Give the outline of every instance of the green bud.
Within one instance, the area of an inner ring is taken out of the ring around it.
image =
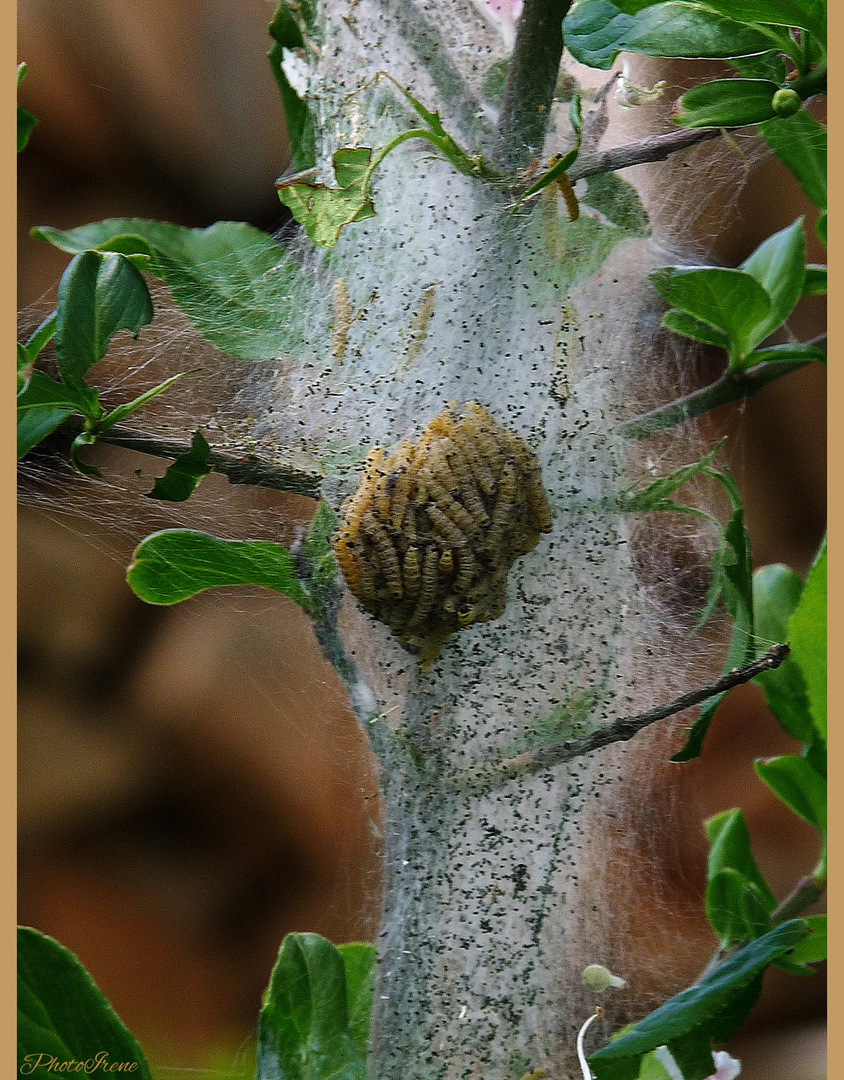
[[[795,90],[787,88],[777,90],[772,99],[771,106],[776,115],[782,117],[787,117],[792,115],[799,111],[802,105],[802,100],[799,94]]]

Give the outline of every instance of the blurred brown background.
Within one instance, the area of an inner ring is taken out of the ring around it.
[[[312,929],[337,942],[374,935],[377,916],[378,848],[377,801],[369,756],[331,670],[322,661],[305,618],[282,598],[254,593],[205,594],[174,609],[151,608],[134,599],[122,577],[135,543],[150,530],[170,524],[204,525],[221,515],[230,535],[271,536],[288,543],[306,523],[313,505],[296,497],[237,489],[212,476],[195,499],[175,510],[145,506],[128,530],[53,507],[25,507],[19,516],[20,920],[53,935],[76,952],[155,1061],[188,1067],[247,1059],[260,997],[283,934]],[[19,296],[24,308],[54,290],[67,256],[27,236],[36,223],[68,227],[113,216],[145,216],[196,226],[233,218],[275,230],[284,219],[272,184],[288,160],[280,100],[265,57],[274,3],[263,0],[144,0],[19,0],[19,56],[30,68],[19,98],[40,120],[19,170]],[[641,839],[644,852],[684,917],[691,970],[703,965],[714,946],[699,909],[706,864],[701,818],[734,805],[744,805],[760,865],[780,894],[815,863],[816,841],[753,777],[751,760],[790,749],[753,689],[744,688],[721,709],[701,762],[663,769],[649,797],[655,820],[669,825]],[[713,436],[729,433],[728,456],[744,492],[756,564],[782,560],[805,573],[825,523],[825,379],[819,367],[768,388],[741,408],[721,410],[708,421]],[[826,1074],[822,1056],[823,976],[800,982],[771,973],[753,1023],[732,1049],[745,1059],[744,1077],[814,1080]],[[785,170],[772,161],[754,170],[737,207],[722,229],[717,256],[733,264],[807,208]],[[100,450],[99,463],[125,487],[136,470],[162,472],[148,458]],[[642,918],[642,963],[660,969],[660,910]],[[815,299],[794,321],[798,337],[821,332],[823,306]]]

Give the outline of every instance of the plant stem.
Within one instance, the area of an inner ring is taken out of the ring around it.
[[[518,24],[517,35],[504,92],[493,149],[496,166],[513,173],[523,169],[534,155],[541,155],[563,49],[562,22],[571,5],[571,0],[526,0]]]
[[[775,926],[799,915],[804,909],[820,899],[825,889],[825,881],[819,882],[812,876],[805,876],[798,883],[789,895],[778,906],[771,915],[771,925]]]
[[[621,424],[619,428],[620,433],[630,439],[641,439],[670,428],[723,405],[750,397],[768,384],[815,361],[807,360],[761,362],[739,374],[726,373],[714,383]]]
[[[616,719],[607,726],[582,737],[568,739],[488,765],[482,765],[472,770],[463,778],[469,787],[487,789],[516,777],[548,769],[616,742],[628,741],[646,727],[749,681],[761,673],[778,667],[790,653],[789,646],[777,643],[762,657],[744,666],[725,673],[715,683],[688,693],[665,705],[659,706],[635,716]]]
[[[280,450],[274,458],[271,451],[259,450],[251,453],[242,451],[232,452],[212,448],[207,459],[216,472],[225,475],[231,483],[258,486],[319,499],[322,477],[315,462],[310,466],[286,460]],[[159,457],[173,460],[189,452],[191,448],[190,441],[164,439],[119,425],[99,434],[97,441]],[[71,417],[64,426],[62,432],[77,432],[82,429],[82,423]]]
[[[664,160],[674,153],[722,135],[722,129],[714,128],[699,128],[675,130],[659,135],[648,136],[637,142],[614,148],[592,155],[587,155],[576,161],[568,172],[569,177],[572,182],[587,176],[620,170],[635,165]]]

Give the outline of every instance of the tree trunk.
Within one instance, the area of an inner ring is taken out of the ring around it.
[[[374,179],[375,218],[349,225],[327,257],[302,254],[322,275],[323,295],[342,278],[353,316],[332,355],[329,329],[342,317],[315,304],[311,356],[283,361],[265,428],[287,445],[321,446],[325,497],[335,509],[359,479],[359,462],[370,448],[412,437],[451,400],[481,402],[501,426],[517,431],[538,455],[553,514],[553,530],[510,571],[504,615],[453,635],[427,674],[388,631],[347,599],[340,622],[356,670],[346,673],[356,708],[380,759],[385,821],[385,885],[370,1074],[380,1080],[514,1080],[540,1066],[556,1079],[580,1076],[573,1039],[595,1004],[579,980],[584,965],[611,961],[612,923],[600,891],[621,755],[611,750],[491,787],[476,779],[482,765],[538,744],[552,719],[563,738],[660,700],[671,687],[648,672],[640,691],[633,676],[633,655],[655,636],[633,568],[625,522],[610,504],[621,488],[624,447],[614,431],[618,408],[647,360],[658,320],[646,309],[644,275],[662,260],[650,243],[592,214],[569,223],[562,202],[512,211],[513,197],[457,172],[422,142],[409,142],[388,156]],[[332,1],[320,9],[307,49],[323,181],[331,184],[330,155],[342,145],[382,146],[399,131],[419,123],[391,84],[373,79],[383,69],[442,117],[444,127],[469,153],[493,151],[496,106],[484,97],[506,52],[501,32],[483,5],[455,0],[355,0],[349,5]],[[554,104],[546,155],[572,145],[567,104]]]

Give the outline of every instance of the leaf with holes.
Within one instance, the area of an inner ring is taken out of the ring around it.
[[[330,188],[323,184],[301,182],[283,183],[277,188],[280,201],[289,207],[294,217],[303,227],[307,235],[317,246],[330,247],[335,244],[343,227],[348,224],[374,216],[375,210],[369,194],[368,177],[372,151],[369,147],[340,148],[335,152],[332,159],[337,187]]]

